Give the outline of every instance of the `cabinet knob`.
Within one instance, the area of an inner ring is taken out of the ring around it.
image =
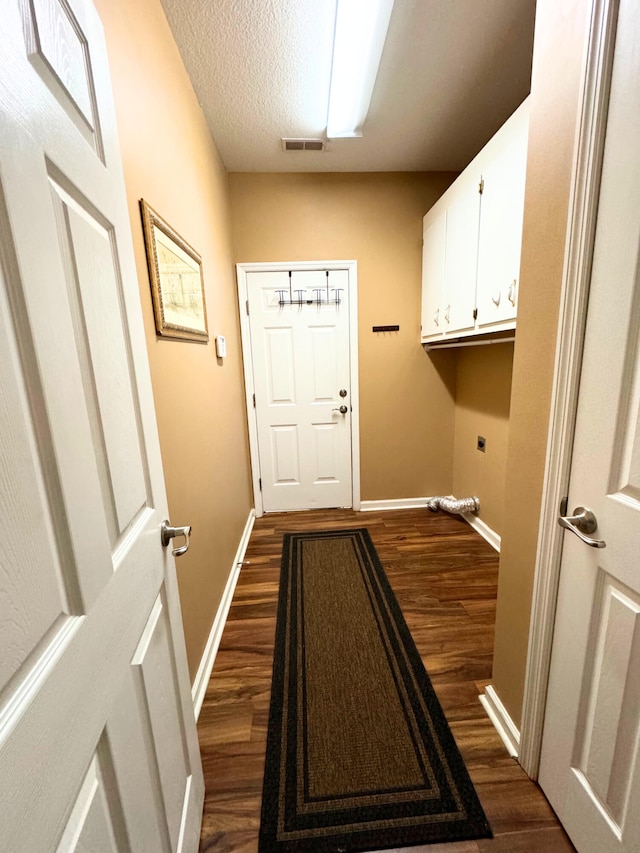
[[[492,296],[492,301],[496,307],[498,307],[500,303],[501,299],[501,291],[499,290],[493,295]]]
[[[438,307],[434,313],[434,318],[433,316],[434,324],[439,327],[439,314],[440,310]]]
[[[445,321],[450,324],[450,303],[446,308],[444,313]]]
[[[514,279],[510,285],[509,285],[507,297],[512,306],[515,306],[516,301],[516,297],[517,281]]]

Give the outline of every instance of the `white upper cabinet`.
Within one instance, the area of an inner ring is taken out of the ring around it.
[[[476,306],[476,278],[480,207],[479,183],[473,174],[465,172],[456,182],[447,202],[446,219],[445,263],[445,282],[443,302],[444,324],[445,335],[471,332],[474,328],[474,310]]]
[[[528,131],[528,114],[526,109],[519,109],[491,141],[486,162],[482,164],[483,190],[481,200],[480,232],[477,275],[477,324],[480,329],[498,326],[515,326],[523,219]]]
[[[515,328],[523,213],[528,129],[528,105],[526,100],[465,170],[424,218],[422,317],[422,342],[432,343],[451,338],[464,337]]]
[[[422,300],[422,336],[432,338],[442,337],[444,327],[444,318],[442,308],[444,293],[445,264],[446,222],[446,211],[444,216],[434,218],[429,224],[425,223],[423,235],[423,277]],[[424,287],[424,280],[429,280],[429,287]]]

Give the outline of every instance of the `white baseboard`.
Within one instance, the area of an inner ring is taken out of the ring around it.
[[[480,534],[496,551],[500,552],[501,544],[501,537],[483,521],[472,513],[464,513],[462,516],[474,530]]]
[[[378,511],[421,508],[426,508],[429,498],[425,497],[419,497],[415,498],[361,501],[360,511],[364,512],[371,511]]]
[[[192,698],[196,720],[198,719],[221,639],[244,557],[256,516],[255,511],[251,509],[236,553],[231,568],[223,594],[192,687]]]
[[[511,718],[492,685],[487,685],[484,694],[479,696],[480,701],[509,753],[513,757],[518,757],[520,741],[520,732]]]

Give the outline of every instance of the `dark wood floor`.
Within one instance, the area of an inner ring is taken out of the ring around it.
[[[257,851],[282,539],[282,532],[367,526],[470,773],[494,833],[494,839],[432,845],[422,848],[428,853],[570,853],[574,850],[541,792],[506,751],[477,698],[491,677],[498,561],[496,552],[461,519],[421,509],[361,514],[345,510],[266,515],[256,521],[198,723],[206,786],[201,851]]]

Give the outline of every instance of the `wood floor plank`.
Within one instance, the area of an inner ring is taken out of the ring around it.
[[[541,851],[541,853],[574,853],[573,846],[560,826],[546,829],[512,833],[501,835],[489,842],[478,841],[480,853],[531,853],[531,851]]]
[[[250,741],[254,716],[254,706],[252,702],[226,704],[209,702],[201,711],[200,720],[200,744],[208,747],[224,743],[240,743]]]
[[[367,527],[456,739],[495,835],[493,839],[421,846],[402,850],[429,853],[572,853],[573,849],[539,787],[529,780],[515,760],[509,756],[477,698],[491,677],[499,555],[460,518],[418,510],[356,513],[349,510],[330,510],[268,515],[256,520],[198,723],[205,777],[206,791],[200,850],[204,853],[256,853],[271,684],[282,538],[284,532]]]

